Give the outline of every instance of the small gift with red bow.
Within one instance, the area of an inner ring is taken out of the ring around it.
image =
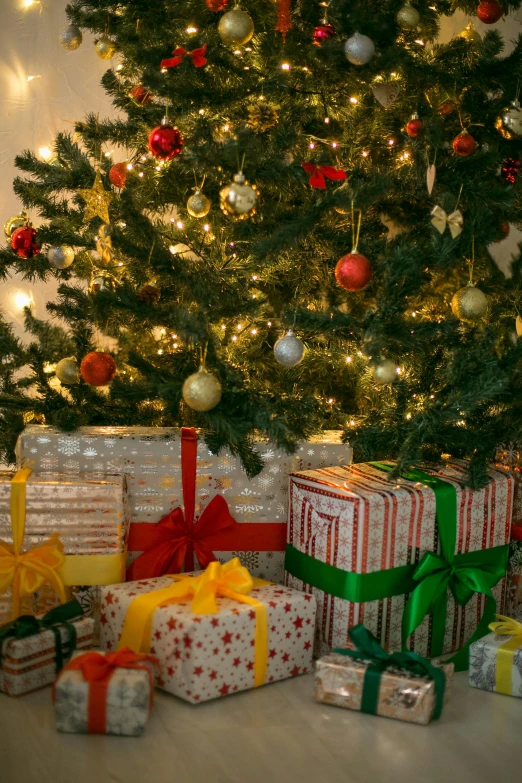
[[[56,718],[56,727],[59,731],[71,733],[93,733],[129,736],[138,736],[142,734],[152,708],[157,660],[151,655],[136,653],[129,649],[121,649],[113,653],[92,651],[76,654],[62,671],[55,683],[53,694]]]

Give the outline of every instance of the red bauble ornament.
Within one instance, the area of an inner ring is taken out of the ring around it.
[[[520,160],[513,158],[508,158],[503,162],[501,169],[501,175],[509,184],[514,184],[520,167]]]
[[[123,189],[126,183],[127,175],[128,174],[127,163],[121,162],[113,165],[109,172],[109,179],[112,185],[118,188]]]
[[[409,136],[413,138],[418,137],[422,130],[423,124],[418,115],[415,113],[406,125],[406,131]]]
[[[324,22],[319,25],[315,27],[313,35],[313,43],[319,46],[323,43],[336,35],[336,30],[329,22]]]
[[[501,18],[504,12],[500,4],[495,0],[483,0],[478,6],[476,12],[479,19],[486,24],[494,24]]]
[[[37,241],[37,232],[30,224],[19,228],[14,231],[11,236],[11,247],[19,257],[26,258],[30,258],[40,253],[41,249]]]
[[[337,263],[335,269],[335,275],[337,283],[345,289],[352,292],[362,290],[369,282],[372,276],[372,268],[369,260],[364,256],[353,250],[352,252],[342,257]]]
[[[152,97],[152,93],[142,85],[138,85],[130,91],[129,96],[139,105],[145,105],[151,101]]]
[[[148,140],[148,147],[150,152],[159,160],[169,160],[179,155],[183,146],[183,139],[178,129],[169,124],[167,120],[163,120],[162,124],[153,129],[150,134]]]
[[[214,12],[221,12],[226,8],[228,4],[228,0],[205,0],[206,4],[209,9]]]
[[[476,147],[476,140],[466,131],[463,132],[454,138],[452,145],[455,153],[460,156],[468,156],[472,154]]]
[[[114,359],[109,354],[102,352],[97,351],[87,354],[83,359],[80,366],[80,373],[84,381],[93,386],[105,386],[109,384],[115,376],[116,370],[116,365]]]

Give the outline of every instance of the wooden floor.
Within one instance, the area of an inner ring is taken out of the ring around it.
[[[194,707],[158,690],[154,710],[143,738],[128,738],[60,734],[55,731],[50,688],[16,700],[0,694],[0,783],[381,783],[513,783],[521,780],[522,700],[483,692],[468,687],[466,674],[458,674],[450,701],[441,720],[425,727],[364,715],[312,702],[312,675],[304,676]]]

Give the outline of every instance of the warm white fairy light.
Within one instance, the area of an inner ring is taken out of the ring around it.
[[[271,327],[272,326],[272,322],[270,321],[268,321],[267,324],[268,327]]]
[[[310,142],[309,145],[309,149],[315,149],[315,144],[312,142]]]
[[[163,349],[158,349],[157,353],[159,354],[157,355],[162,355],[163,353]]]
[[[46,162],[47,162],[51,159],[52,155],[52,150],[47,146],[39,148],[39,155],[42,160]]]
[[[350,103],[355,105],[359,102],[357,98],[352,96],[352,97],[349,98],[349,101]]]
[[[127,170],[131,171],[133,169],[133,165],[132,163],[128,163],[126,167],[127,169]]]
[[[366,151],[362,151],[362,157],[367,157],[369,153]]]
[[[258,279],[258,275],[254,274],[253,276],[252,274],[252,280],[256,281]]]
[[[290,64],[287,62],[283,62],[281,65],[281,69],[285,71],[289,71],[291,68]]]
[[[407,413],[406,415],[406,419],[409,419],[407,420],[411,419],[412,415],[411,413]]]
[[[35,75],[28,75],[27,78],[27,82],[30,82],[34,80],[42,78],[41,77],[40,73]]]
[[[240,331],[241,331],[242,327],[241,323],[240,325],[239,323],[236,327],[237,330]]]
[[[336,149],[338,146],[339,145],[335,142],[334,142],[331,144],[332,148]]]
[[[199,31],[198,30],[195,26],[189,26],[188,28],[187,26],[186,33],[189,34],[195,34]]]
[[[179,348],[178,347],[178,343],[176,342],[174,342],[172,347],[175,349]]]
[[[221,330],[226,330],[227,326],[226,328],[226,325],[221,325]]]
[[[184,225],[182,221],[177,221],[176,225],[179,230],[182,230],[184,227]]]
[[[232,337],[232,341],[236,342],[238,338],[237,339],[237,335],[233,335]]]
[[[166,330],[165,328],[161,328],[160,331],[160,335],[163,336],[166,334]]]
[[[324,123],[327,124],[331,123],[330,122],[330,118],[329,117],[325,117],[324,119]]]
[[[32,293],[27,293],[21,290],[17,290],[13,295],[12,300],[14,305],[17,310],[22,310],[26,307],[31,307],[34,303],[34,299]]]
[[[402,371],[400,367],[396,367],[396,372],[397,374],[401,374]]]
[[[352,358],[351,356],[347,356],[346,359],[346,363],[350,363],[352,362]]]
[[[203,228],[205,232],[208,232],[210,229],[210,225],[208,224],[204,224]]]
[[[241,50],[234,50],[233,54],[237,56],[242,54]]]
[[[143,174],[145,173],[141,172],[137,175],[141,178],[145,175]]]
[[[389,139],[388,141],[388,145],[391,146],[393,146],[395,143],[394,139]]]
[[[161,171],[161,167],[160,166],[156,166],[155,169],[155,170],[159,172]]]
[[[230,130],[230,126],[228,123],[224,125],[223,128],[224,131],[228,131]]]
[[[335,401],[333,398],[329,398],[328,401],[328,402],[331,406]]]
[[[254,328],[251,331],[252,336],[257,334],[257,330],[258,329]]]

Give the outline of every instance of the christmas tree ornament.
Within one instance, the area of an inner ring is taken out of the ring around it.
[[[14,230],[11,236],[11,246],[17,256],[27,259],[35,256],[39,254],[41,249],[37,239],[37,232],[29,222],[27,224]]]
[[[313,43],[318,46],[320,46],[326,41],[336,36],[336,31],[334,27],[325,19],[318,25],[314,28],[313,35]]]
[[[335,277],[338,285],[348,291],[353,292],[364,289],[370,281],[372,276],[372,269],[370,261],[364,256],[360,254],[354,249],[348,254],[342,257],[337,263],[335,269]]]
[[[455,137],[452,143],[453,148],[456,154],[460,156],[469,156],[475,151],[476,145],[475,139],[464,129],[460,134]]]
[[[102,36],[96,43],[95,47],[98,57],[104,60],[109,60],[113,57],[116,52],[117,47],[115,43],[107,36]]]
[[[109,180],[112,185],[122,190],[125,186],[128,173],[128,164],[125,162],[120,162],[114,164],[109,171]]]
[[[344,49],[345,55],[349,62],[355,65],[361,66],[366,64],[371,60],[375,53],[375,46],[372,40],[367,36],[356,32],[354,35],[347,39],[344,45]]]
[[[520,160],[513,158],[507,158],[503,163],[501,169],[501,175],[504,180],[511,184],[514,184],[520,167]]]
[[[130,90],[129,95],[136,104],[140,106],[144,106],[152,100],[152,92],[146,88],[142,85],[138,85]]]
[[[476,12],[479,19],[486,24],[493,24],[500,20],[504,12],[502,7],[497,0],[484,0],[477,6]]]
[[[459,209],[454,210],[451,214],[447,215],[445,211],[438,205],[433,208],[431,213],[432,217],[431,223],[442,235],[447,228],[449,228],[452,239],[454,239],[461,234],[463,227],[463,215]]]
[[[373,95],[380,104],[386,109],[387,109],[395,102],[399,95],[400,91],[400,87],[398,81],[375,84],[372,88]]]
[[[95,351],[86,355],[83,359],[80,366],[80,375],[87,384],[97,387],[108,385],[113,379],[116,373],[116,365],[114,359],[107,353],[100,351]]]
[[[160,289],[156,286],[152,284],[145,284],[136,294],[138,300],[145,304],[151,305],[155,305],[159,302],[161,297],[161,293]]]
[[[104,270],[98,270],[93,276],[89,285],[89,290],[91,294],[95,294],[103,292],[107,292],[113,290],[115,282],[114,277]]]
[[[195,411],[202,412],[208,411],[217,406],[221,399],[222,395],[222,388],[219,380],[202,365],[197,372],[189,376],[185,381],[182,388],[182,395],[186,404]]]
[[[465,29],[458,33],[455,37],[458,39],[462,39],[470,43],[482,43],[482,38],[479,32],[475,28],[472,20],[470,19]]]
[[[399,26],[404,29],[412,29],[417,27],[421,19],[420,14],[417,9],[412,6],[410,2],[408,2],[401,8],[400,8],[396,16]]]
[[[228,0],[205,0],[207,6],[211,11],[216,12],[221,12],[226,8],[228,4]]]
[[[94,263],[102,262],[105,266],[109,266],[112,262],[113,254],[112,240],[110,235],[111,233],[111,226],[104,224],[99,228],[98,235],[96,238],[96,251],[92,251],[91,250],[92,255],[96,252],[96,256],[91,257]]]
[[[254,26],[253,21],[249,14],[236,6],[236,7],[226,13],[222,16],[218,25],[218,32],[223,42],[228,45],[240,46],[249,42],[253,36],[254,32]]]
[[[311,187],[324,190],[326,189],[326,178],[335,181],[346,181],[346,171],[330,166],[319,166],[313,163],[303,162],[302,167],[307,174],[310,174],[309,183]]]
[[[485,294],[479,289],[474,286],[470,281],[466,286],[457,291],[452,298],[451,303],[451,308],[453,313],[459,320],[473,324],[479,322],[485,315],[488,308],[488,300]]]
[[[56,365],[55,370],[55,375],[62,384],[69,385],[78,383],[80,378],[79,367],[77,360],[73,357],[62,358]]]
[[[110,223],[109,212],[109,207],[114,197],[113,193],[109,191],[105,191],[100,170],[96,171],[94,182],[91,188],[77,190],[78,195],[86,202],[86,206],[83,219],[86,224],[95,217],[99,217],[104,223]]]
[[[50,247],[47,253],[47,258],[51,266],[57,269],[65,269],[71,266],[76,256],[72,247],[65,245],[60,246],[54,246]]]
[[[255,214],[258,195],[258,191],[256,187],[248,183],[242,171],[240,171],[233,177],[233,182],[224,187],[220,191],[220,207],[225,214],[233,216],[238,219],[245,219]]]
[[[277,362],[286,367],[294,367],[302,361],[304,355],[305,347],[302,341],[293,334],[293,330],[289,329],[284,336],[278,339],[274,346],[274,355]]]
[[[277,21],[275,29],[282,34],[283,43],[285,43],[287,32],[292,28],[291,7],[292,0],[276,0],[277,8]]]
[[[59,41],[62,47],[68,51],[73,51],[77,49],[81,46],[83,38],[81,30],[75,25],[72,24],[62,30],[59,36]]]
[[[260,101],[259,103],[251,105],[247,107],[248,113],[248,126],[258,133],[264,132],[278,124],[279,117],[278,112],[279,106],[273,105],[265,101]]]
[[[148,148],[154,157],[160,160],[166,161],[175,158],[181,153],[183,146],[183,139],[177,127],[172,126],[166,117],[161,122],[161,124],[152,130],[148,138]]]
[[[429,196],[432,193],[436,178],[436,167],[435,163],[428,165],[426,175],[426,183]]]
[[[518,316],[517,314],[515,324],[516,333],[518,337],[522,336],[522,319],[519,314]]]
[[[522,138],[522,108],[519,101],[515,100],[508,106],[504,108],[498,117],[495,122],[495,126],[503,138],[510,140]]]
[[[194,67],[199,68],[205,66],[208,62],[205,56],[207,47],[206,43],[201,47],[197,48],[189,52],[182,47],[177,47],[172,53],[173,57],[161,60],[161,68],[163,72],[171,68],[175,68],[182,63],[186,56],[188,56]]]
[[[397,366],[392,360],[385,358],[381,358],[373,368],[372,377],[375,383],[382,385],[392,384],[397,379]]]
[[[12,235],[15,230],[24,226],[28,224],[28,217],[26,213],[22,210],[20,214],[12,217],[7,220],[4,226],[4,232],[7,239],[10,239]]]
[[[418,113],[415,112],[410,119],[406,125],[406,131],[409,136],[413,138],[418,137],[422,130],[423,124],[419,117]]]
[[[196,188],[194,194],[187,200],[187,210],[190,215],[195,218],[200,218],[204,217],[209,213],[211,206],[211,202],[205,195],[200,188]]]

